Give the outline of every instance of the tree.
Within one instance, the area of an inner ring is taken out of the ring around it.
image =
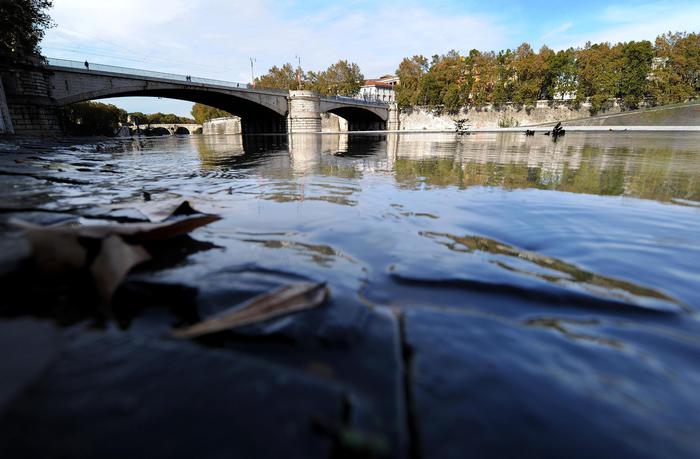
[[[476,50],[470,51],[471,63],[471,84],[470,99],[475,106],[481,107],[493,101],[493,93],[498,81],[498,66],[496,56],[494,52],[481,53]]]
[[[546,99],[551,100],[575,93],[577,88],[578,75],[577,68],[576,50],[573,47],[566,50],[561,50],[556,53],[543,51],[545,47],[539,52],[547,62],[542,89],[542,96]]]
[[[40,56],[39,44],[43,38],[45,29],[53,26],[50,16],[46,12],[52,5],[52,0],[0,0],[0,59],[12,62],[17,62],[29,57],[36,57]]]
[[[578,52],[578,64],[579,82],[577,90],[577,100],[582,101],[588,100],[591,104],[591,111],[595,113],[604,108],[613,99],[619,94],[622,61],[620,57],[620,47],[611,47],[609,43],[593,44],[588,42],[584,48]]]
[[[138,126],[139,125],[148,124],[148,116],[141,112],[132,112],[134,113],[129,113],[128,117],[129,116],[131,120],[131,122]]]
[[[357,94],[364,83],[364,77],[356,63],[350,63],[345,60],[339,60],[338,62],[330,66],[326,70],[319,72],[307,72],[307,78],[310,88],[323,95],[332,95],[353,96]]]
[[[195,103],[191,111],[192,116],[197,124],[202,124],[206,121],[214,118],[231,117],[232,115],[228,112],[205,105],[199,103]]]
[[[64,124],[67,132],[74,135],[84,135],[88,136],[97,135],[102,135],[109,136],[114,135],[119,126],[119,123],[126,119],[127,112],[111,104],[107,104],[96,102],[83,102],[70,105],[63,111]]]
[[[700,91],[700,34],[674,33],[668,33],[657,37],[654,48],[655,57],[652,61],[652,66],[650,80],[650,88],[651,96],[655,103],[665,103],[682,102],[697,96]]]
[[[428,59],[421,55],[415,55],[411,58],[404,58],[397,69],[396,74],[399,78],[400,82],[396,87],[396,98],[397,104],[401,107],[415,106],[419,104],[420,89],[421,79],[428,70]]]
[[[514,54],[509,48],[504,51],[500,51],[496,58],[497,66],[497,82],[493,92],[492,101],[495,105],[501,105],[513,101],[513,91],[514,83],[517,77],[515,68],[513,64]]]
[[[653,56],[653,48],[650,42],[645,40],[638,42],[633,41],[618,45],[621,49],[620,51],[621,67],[619,91],[618,95],[622,100],[623,105],[627,108],[637,108],[642,101],[651,93],[651,86],[648,77],[651,71],[652,60]]]
[[[513,55],[513,59],[512,63],[514,71],[512,99],[516,104],[532,105],[543,96],[543,91],[545,80],[547,73],[547,60],[553,52],[548,48],[544,46],[539,54],[534,52],[528,43],[523,43],[516,50]]]
[[[260,77],[255,79],[255,86],[258,88],[266,88],[292,90],[297,90],[301,88],[301,80],[300,76],[303,75],[301,68],[294,69],[291,63],[286,63],[280,68],[274,66],[269,69],[268,73]]]

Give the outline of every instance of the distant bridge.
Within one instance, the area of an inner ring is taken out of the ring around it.
[[[184,123],[161,123],[157,124],[144,124],[127,126],[131,131],[139,130],[143,132],[149,130],[157,130],[163,132],[167,131],[168,134],[173,135],[187,135],[197,133],[201,133],[202,128],[202,124]]]
[[[243,132],[321,132],[321,113],[333,113],[348,120],[349,130],[378,130],[398,128],[398,111],[395,106],[345,97],[322,97],[311,91],[292,91],[254,88],[248,84],[102,65],[91,63],[87,66],[80,62],[57,59],[48,59],[50,96],[58,106],[65,106],[73,103],[104,98],[135,96],[163,97],[200,103],[220,109],[240,117]]]

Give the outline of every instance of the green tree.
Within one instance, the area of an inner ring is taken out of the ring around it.
[[[45,30],[53,25],[50,17],[46,11],[52,6],[52,0],[0,0],[0,60],[6,60],[10,62],[17,62],[29,57],[36,57],[40,56],[39,44],[43,38]]]
[[[497,66],[497,82],[494,89],[492,97],[492,102],[497,106],[513,101],[513,96],[514,84],[517,77],[516,70],[514,64],[514,53],[509,49],[504,51],[500,51],[496,58]]]
[[[113,105],[96,102],[83,102],[70,105],[63,111],[63,118],[66,132],[75,135],[83,135],[87,136],[98,135],[110,136],[114,134],[119,127],[119,123],[126,120],[127,112]]]
[[[303,72],[301,68],[294,69],[291,63],[286,63],[280,68],[274,66],[269,69],[268,73],[260,77],[255,79],[255,86],[258,88],[266,88],[292,90],[297,90],[302,88],[301,76]]]
[[[619,93],[622,60],[620,56],[620,47],[611,47],[609,43],[593,44],[589,42],[583,49],[578,51],[578,77],[577,100],[582,101],[588,100],[591,104],[591,111],[595,113],[605,108]]]
[[[622,103],[624,107],[633,109],[638,107],[640,103],[651,93],[651,86],[649,76],[651,72],[652,60],[654,53],[653,48],[650,42],[645,40],[638,42],[633,41],[626,43],[620,44],[621,64],[620,81],[618,97],[622,98]]]
[[[411,58],[404,58],[397,69],[396,74],[399,78],[400,82],[396,87],[396,98],[397,104],[401,107],[405,107],[419,105],[419,101],[421,80],[428,70],[428,59],[421,55],[415,55]]]
[[[576,92],[578,77],[576,51],[573,47],[566,50],[561,50],[555,53],[551,52],[543,51],[545,47],[539,52],[547,62],[542,89],[542,97],[549,100],[562,97]]]
[[[494,52],[481,53],[475,50],[470,51],[471,65],[471,86],[470,99],[475,106],[481,107],[493,101],[493,93],[498,83],[498,65],[496,56]]]
[[[512,64],[514,69],[514,73],[512,97],[512,101],[517,104],[532,105],[544,95],[545,79],[547,75],[548,58],[553,54],[551,50],[545,46],[539,53],[535,53],[528,43],[523,43],[514,51]]]
[[[320,72],[307,72],[307,78],[310,88],[323,95],[332,95],[353,96],[357,94],[364,83],[364,77],[358,65],[345,60],[341,60]]]
[[[191,113],[194,119],[197,124],[202,124],[206,121],[210,119],[226,117],[233,116],[229,112],[205,105],[199,103],[195,103],[192,108]]]
[[[650,79],[651,95],[655,103],[663,104],[667,103],[682,102],[698,96],[700,92],[700,34],[674,33],[668,33],[657,37],[654,48],[655,57],[652,61],[652,66]]]

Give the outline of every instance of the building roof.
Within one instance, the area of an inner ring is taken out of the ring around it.
[[[378,79],[372,79],[370,80],[365,80],[364,83],[363,87],[376,87],[388,89],[393,89],[393,85],[386,83],[383,82]]]

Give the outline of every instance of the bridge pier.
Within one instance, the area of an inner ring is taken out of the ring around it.
[[[388,108],[388,117],[386,125],[386,129],[390,131],[395,130],[399,130],[400,128],[399,111],[398,107],[396,103],[391,103]]]
[[[305,90],[291,90],[289,93],[287,123],[287,129],[288,133],[317,133],[321,132],[320,96],[316,92]]]

